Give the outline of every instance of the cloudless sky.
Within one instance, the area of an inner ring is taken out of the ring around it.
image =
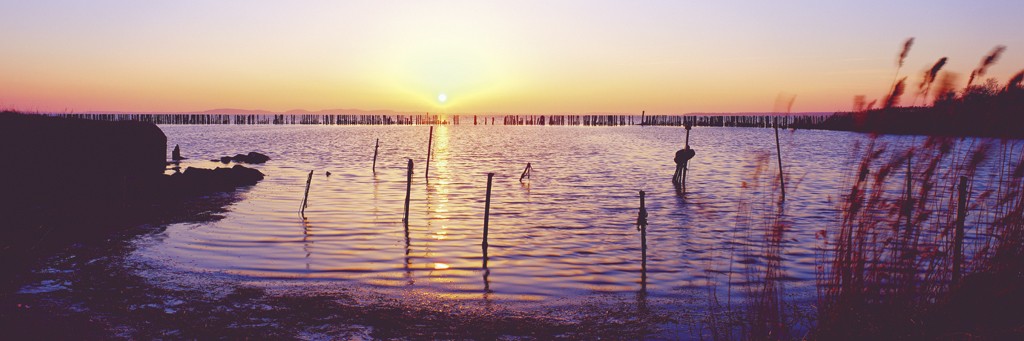
[[[528,113],[585,112],[666,113],[772,111],[779,94],[796,95],[794,111],[849,111],[854,95],[866,95],[868,100],[883,97],[894,79],[898,51],[906,37],[917,38],[900,74],[909,75],[911,84],[940,57],[950,57],[945,69],[960,74],[961,87],[980,60],[998,44],[1008,48],[987,74],[1002,83],[1024,67],[1024,1],[451,1],[34,1],[0,0],[0,107],[37,111],[196,111],[227,107],[271,110],[349,108],[434,112],[507,112]]]

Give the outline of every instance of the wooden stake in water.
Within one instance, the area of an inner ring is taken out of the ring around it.
[[[374,154],[372,170],[374,174],[375,172],[375,165],[377,160],[379,144],[379,139],[380,138],[376,139]]]
[[[785,187],[781,154],[781,149],[779,141],[778,118],[777,116],[774,121],[774,126],[775,136],[777,151],[780,181],[781,191],[781,201],[785,201]]]
[[[686,176],[688,168],[688,159],[683,167],[682,175],[680,183],[684,192],[685,192]],[[684,147],[685,148],[689,146],[688,140],[689,142],[690,131],[692,128],[691,124],[687,123],[684,127],[686,131],[686,135]]]
[[[405,199],[405,206],[403,222],[407,230],[408,229],[409,219],[409,211],[411,191],[411,184],[413,172],[413,160],[409,158],[407,168],[408,169],[407,176],[407,191]]]
[[[639,191],[640,199],[640,206],[637,219],[637,228],[641,233],[642,264],[642,284],[646,287],[646,252],[647,254],[646,231],[648,213],[645,206],[645,191]]]
[[[310,190],[311,184],[311,180],[313,175],[313,171],[312,169],[309,173],[307,180],[304,197],[302,203],[300,210],[300,216],[301,214],[304,218],[304,211],[308,205],[308,195]]]
[[[528,162],[527,166],[526,167],[521,175],[519,181],[522,182],[524,178],[530,179],[530,174],[532,170],[532,166],[531,163]]]
[[[489,211],[491,199],[491,195],[492,181],[494,173],[488,173],[488,177],[486,190],[485,205],[485,209],[483,229],[482,248],[484,256],[484,267],[486,267],[487,252],[488,246],[488,235],[489,215]]]
[[[961,175],[959,183],[959,190],[956,226],[954,238],[953,258],[953,268],[952,281],[954,285],[959,282],[962,274],[961,270],[963,258],[962,246],[964,237],[964,227],[966,215],[967,197],[967,178]]]
[[[908,154],[906,177],[906,194],[904,206],[904,212],[903,212],[906,216],[906,226],[909,234],[911,221],[913,203],[912,190],[912,177],[913,175],[911,165],[913,153]]]
[[[429,173],[429,168],[430,160],[432,152],[432,144],[433,126],[431,126],[430,129],[428,143],[428,153],[425,168],[425,178],[428,177]]]

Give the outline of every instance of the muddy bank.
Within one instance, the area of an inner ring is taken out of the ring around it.
[[[659,326],[689,324],[694,315],[659,308],[653,303],[649,306],[633,301],[579,302],[564,310],[516,311],[499,303],[426,300],[419,298],[380,294],[357,287],[336,287],[329,291],[307,291],[273,292],[232,281],[183,286],[168,285],[149,275],[160,270],[126,260],[134,247],[131,238],[116,238],[111,240],[73,248],[33,273],[25,287],[0,298],[0,319],[8,336],[38,339],[107,339],[113,337],[132,339],[208,339],[212,338],[309,339],[581,339],[615,338],[637,339],[653,335],[672,335],[676,338],[694,338],[686,329],[677,335],[661,330]],[[54,321],[59,321],[61,328],[53,328]]]

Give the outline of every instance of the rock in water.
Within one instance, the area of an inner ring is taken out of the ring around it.
[[[172,152],[172,160],[177,161],[185,159],[181,156],[180,151],[179,145],[175,145],[175,146]]]
[[[219,161],[226,164],[232,161],[237,162],[253,164],[261,164],[266,162],[270,160],[269,156],[256,152],[251,152],[247,154],[237,154],[234,156],[225,156],[220,158]]]
[[[179,191],[183,194],[201,194],[232,190],[237,187],[253,185],[264,178],[264,174],[258,170],[239,165],[229,168],[223,168],[209,169],[190,167],[186,168],[184,172],[170,176],[170,182],[169,191]]]

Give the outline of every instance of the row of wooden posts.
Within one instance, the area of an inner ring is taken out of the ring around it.
[[[829,119],[835,115],[811,114],[799,114],[781,116],[770,114],[723,115],[707,114],[675,115],[647,115],[643,111],[640,116],[630,115],[484,115],[473,115],[472,125],[504,125],[508,126],[527,125],[554,126],[623,126],[628,125],[663,126],[756,127],[768,128],[777,125],[786,128],[810,129],[826,127],[834,124]],[[151,114],[131,113],[57,113],[48,115],[57,117],[106,121],[137,121],[160,124],[209,125],[408,125],[462,125],[461,115],[439,115],[435,114],[413,115],[359,115],[337,114],[212,114],[190,113],[155,113]]]

